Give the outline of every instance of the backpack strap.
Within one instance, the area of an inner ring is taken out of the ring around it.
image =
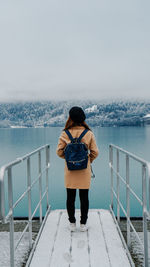
[[[85,129],[81,134],[78,139],[78,142],[81,142],[81,140],[83,137],[88,131],[88,129]]]
[[[78,142],[81,142],[81,140],[83,137],[88,131],[88,129],[85,129],[77,139]],[[69,130],[66,129],[64,130],[65,132],[68,136],[72,143],[73,141],[74,143],[74,139],[69,131]]]
[[[64,130],[65,132],[68,136],[71,141],[72,143],[74,139],[73,138],[70,132],[68,132],[70,131],[66,129]]]

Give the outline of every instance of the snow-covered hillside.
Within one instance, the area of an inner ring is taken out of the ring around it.
[[[142,125],[144,121],[143,117],[150,113],[150,103],[144,102],[123,102],[125,101],[107,103],[86,101],[71,102],[65,101],[54,102],[44,102],[10,103],[0,103],[0,127],[6,128],[13,127],[40,127],[59,126],[63,126],[68,116],[68,112],[71,107],[75,105],[81,106],[84,110],[86,114],[87,119],[85,120],[92,126],[135,126]]]

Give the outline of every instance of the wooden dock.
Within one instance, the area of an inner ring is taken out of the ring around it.
[[[88,231],[84,232],[80,232],[79,224],[80,218],[80,211],[76,209],[77,228],[76,232],[71,233],[68,227],[68,218],[67,214],[65,210],[59,210],[51,211],[48,217],[40,238],[36,248],[31,262],[30,267],[73,267],[126,267],[131,266],[127,256],[126,250],[123,246],[122,242],[111,214],[109,210],[103,210],[90,210],[88,218]]]

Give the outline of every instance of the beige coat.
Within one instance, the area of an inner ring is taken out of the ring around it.
[[[80,170],[76,170],[70,171],[68,170],[66,162],[65,163],[65,186],[66,188],[79,189],[89,189],[91,180],[91,166],[90,166],[92,162],[98,155],[98,150],[95,139],[94,135],[92,131],[88,131],[82,139],[82,143],[83,141],[87,146],[89,150],[89,154],[88,165],[86,169]],[[70,144],[70,140],[67,134],[63,131],[62,132],[62,133],[59,139],[59,140],[56,152],[58,156],[64,159],[64,149],[69,142]],[[69,130],[74,139],[75,138],[79,137],[82,132],[85,128],[82,126],[76,126],[69,129]]]

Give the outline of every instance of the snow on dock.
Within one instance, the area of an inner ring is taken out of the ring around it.
[[[90,210],[88,218],[88,231],[84,232],[80,232],[79,224],[80,218],[80,214],[79,210],[76,210],[77,228],[76,232],[71,233],[68,227],[68,218],[67,214],[65,210],[56,210],[50,212],[38,243],[36,248],[31,262],[29,267],[49,267],[77,267],[81,266],[86,267],[126,267],[131,266],[128,259],[126,252],[124,248],[110,211],[106,210]]]

